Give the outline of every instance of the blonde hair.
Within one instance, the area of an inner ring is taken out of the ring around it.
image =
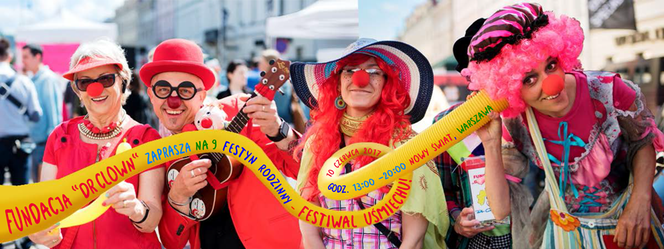
[[[119,74],[124,86],[124,91],[122,94],[122,104],[124,105],[130,93],[128,89],[131,79],[131,69],[129,68],[127,60],[124,54],[124,51],[121,46],[107,39],[101,39],[90,42],[81,44],[72,56],[70,62],[70,69],[74,68],[79,62],[85,58],[92,57],[103,57],[108,58],[122,65],[122,70],[119,70]],[[78,92],[78,89],[74,86],[74,81],[69,81],[74,91]]]

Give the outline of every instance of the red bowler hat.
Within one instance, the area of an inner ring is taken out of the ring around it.
[[[114,65],[118,66],[120,71],[124,68],[121,63],[107,57],[85,57],[80,60],[75,66],[65,73],[64,72],[63,77],[73,82],[75,73],[84,71],[90,69],[107,65]]]
[[[153,58],[153,61],[146,64],[139,70],[140,78],[147,87],[151,87],[151,80],[154,75],[164,72],[183,72],[195,75],[202,80],[206,90],[210,89],[216,81],[214,73],[204,64],[203,54],[201,49],[198,45],[191,41],[182,39],[169,39],[161,43],[156,47]]]

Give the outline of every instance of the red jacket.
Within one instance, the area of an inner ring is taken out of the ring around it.
[[[228,205],[235,228],[245,248],[249,249],[280,248],[286,249],[299,248],[301,236],[297,219],[291,215],[281,206],[279,202],[258,179],[251,170],[245,169],[238,178],[228,186]],[[165,199],[162,206],[164,211],[159,227],[160,238],[164,246],[168,249],[182,249],[189,240],[192,249],[200,249],[199,223],[182,216],[170,206]],[[265,152],[278,169],[286,176],[296,179],[299,165],[287,152],[281,150],[260,131],[259,127],[247,127],[240,133],[257,143]],[[231,120],[244,104],[236,95],[222,99],[223,109]]]

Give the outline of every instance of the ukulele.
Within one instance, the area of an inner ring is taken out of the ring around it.
[[[204,154],[195,155],[174,160],[167,170],[166,179],[168,192],[170,191],[172,183],[183,167],[193,160],[202,159],[207,159],[211,160],[212,164],[206,174],[208,183],[206,186],[195,193],[190,204],[191,215],[198,221],[202,221],[207,219],[219,211],[223,205],[227,204],[227,190],[226,186],[239,176],[242,171],[243,165],[238,161],[221,153],[202,153]],[[289,72],[290,61],[284,61],[280,59],[276,61],[272,60],[269,63],[270,67],[267,72],[261,72],[261,78],[255,89],[251,94],[250,99],[260,95],[272,101],[276,92],[290,77],[290,70]],[[249,119],[246,113],[242,110],[246,107],[246,103],[226,127],[225,130],[236,133],[240,133],[246,125]],[[188,124],[185,130],[197,130],[193,124]]]

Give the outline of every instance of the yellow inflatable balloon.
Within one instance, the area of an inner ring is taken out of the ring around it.
[[[326,161],[320,172],[318,180],[320,191],[328,198],[339,200],[349,199],[364,195],[383,186],[390,184],[395,179],[403,176],[418,168],[442,153],[458,142],[490,121],[487,115],[492,111],[499,112],[507,108],[508,104],[505,100],[495,101],[491,100],[485,92],[481,91],[476,95],[415,137],[379,159],[349,174],[338,176],[340,171],[339,162],[345,162],[342,155],[353,155],[362,145],[353,145],[343,148]],[[341,192],[321,188],[331,183],[343,186],[352,186],[363,185],[360,187],[351,189],[357,191]],[[364,182],[372,182],[369,186],[365,187]]]
[[[100,216],[108,210],[110,206],[102,206],[102,204],[107,198],[105,192],[97,198],[89,205],[77,211],[60,222],[59,228],[65,228],[85,224],[94,220]]]
[[[131,145],[128,143],[126,138],[123,138],[123,142],[122,142],[118,145],[116,150],[116,154],[120,154],[121,153],[132,149]]]
[[[284,183],[285,179],[258,145],[244,136],[226,131],[210,130],[184,133],[149,142],[87,167],[60,179],[19,186],[0,186],[0,209],[4,213],[0,221],[0,241],[10,241],[43,230],[64,219],[118,183],[145,170],[178,158],[206,152],[216,152],[223,153],[240,161],[269,189],[287,211],[299,219],[317,226],[341,229],[359,228],[381,221],[397,212],[405,201],[410,191],[412,172],[488,122],[487,113],[492,110],[500,112],[507,107],[506,101],[492,101],[482,92],[462,105],[422,133],[393,151],[389,148],[380,144],[364,143],[352,144],[334,154],[324,165],[319,176],[319,186],[323,194],[334,199],[348,199],[358,197],[383,186],[392,184],[391,190],[377,205],[360,211],[342,211],[328,210],[311,204],[299,196],[297,192]],[[380,157],[370,164],[352,173],[340,176],[340,165],[361,155]]]

